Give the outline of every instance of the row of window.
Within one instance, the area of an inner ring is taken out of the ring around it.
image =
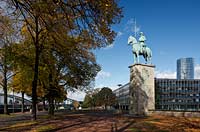
[[[162,98],[169,97],[190,97],[188,98],[193,97],[199,97],[200,95],[200,93],[195,94],[189,93],[191,94],[179,93],[172,93],[168,94],[163,94],[157,95]]]
[[[186,111],[184,110],[191,111],[196,110],[194,111],[198,110],[199,112],[200,108],[200,105],[159,105],[158,104],[157,109],[168,110],[182,110]]]
[[[187,103],[191,103],[200,102],[200,99],[198,98],[194,99],[184,99],[186,100],[178,99],[169,99],[171,100],[164,99],[159,101],[160,103],[171,102],[177,102],[182,103],[180,102]]]

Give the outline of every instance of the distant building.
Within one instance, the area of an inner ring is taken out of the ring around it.
[[[194,79],[194,59],[192,58],[181,58],[177,60],[177,79]]]
[[[22,103],[22,98],[18,96],[14,95],[12,95],[8,94],[7,97],[8,106],[9,105],[13,105],[13,101],[15,105],[21,105]],[[4,94],[2,93],[0,93],[0,105],[3,105],[4,103]],[[27,105],[31,105],[32,104],[31,101],[25,98],[24,99],[24,104]]]
[[[12,95],[8,94],[7,99],[8,107],[8,111],[11,112],[20,112],[21,110],[22,102],[22,98],[18,96],[14,95]],[[32,104],[30,100],[24,98],[24,111],[29,111],[31,107]],[[0,114],[3,113],[4,107],[4,94],[2,93],[0,93]]]
[[[124,110],[128,110],[129,108],[130,99],[129,96],[130,98],[129,91],[129,83],[126,84],[115,90],[112,92],[116,95],[117,99],[117,103],[116,108],[119,109]]]
[[[200,111],[200,79],[165,79],[155,78],[155,104],[156,110],[168,110],[187,111]],[[116,95],[117,97],[118,103],[116,106],[117,109],[125,110],[129,110],[130,96],[129,87],[129,83],[128,83],[113,91]]]
[[[163,110],[172,110],[191,111],[200,111],[200,80],[198,79],[155,79],[155,91],[156,109]]]

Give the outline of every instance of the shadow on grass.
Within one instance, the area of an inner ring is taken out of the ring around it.
[[[9,115],[5,114],[0,114],[0,119],[3,118],[11,118],[16,117],[16,115],[10,114]]]
[[[48,132],[52,130],[53,129],[55,129],[55,126],[53,125],[47,125],[45,126],[41,126],[34,128],[29,131],[33,132],[31,131],[42,132],[47,132],[48,130]]]
[[[80,121],[79,123],[75,123],[70,125],[65,126],[53,129],[47,132],[53,132],[65,129],[74,127],[78,126],[82,126],[87,124],[90,123],[97,121],[100,121],[104,119],[93,119],[95,120],[90,119],[89,121]]]
[[[123,132],[127,129],[133,124],[136,122],[134,121],[132,121],[126,125],[118,130],[116,126],[118,125],[116,123],[115,127],[116,128],[110,131],[112,132]]]
[[[23,128],[28,128],[33,125],[37,125],[39,123],[35,121],[27,121],[25,122],[19,122],[16,124],[15,124],[5,127],[0,128],[0,131],[14,131],[20,128],[20,129]]]

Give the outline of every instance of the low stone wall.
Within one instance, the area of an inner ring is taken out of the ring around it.
[[[153,114],[158,115],[170,116],[179,117],[200,117],[200,111],[196,112],[190,112],[176,111],[151,111],[151,115],[155,115]]]

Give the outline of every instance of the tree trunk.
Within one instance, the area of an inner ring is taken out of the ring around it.
[[[53,114],[54,116],[54,107],[55,109],[54,102],[54,96],[53,87],[53,83],[52,85],[53,81],[52,75],[50,72],[49,77],[49,96],[48,94],[49,98],[49,113],[48,114],[52,116]]]
[[[54,115],[54,99],[53,98],[49,98],[49,107],[48,114],[52,116]]]
[[[4,81],[3,79],[4,83],[3,81],[4,85],[3,83],[4,98],[4,114],[9,114],[8,109],[7,96],[7,67],[5,63],[4,68]],[[14,102],[13,101],[13,103],[14,103]]]
[[[105,104],[105,112],[107,109],[107,104]]]
[[[7,97],[7,87],[4,86],[3,90],[4,92],[4,114],[9,114],[8,110]],[[13,103],[14,103],[14,102],[13,101]]]
[[[36,112],[40,111],[39,110],[38,103],[36,103]]]
[[[21,112],[24,113],[24,92],[22,92],[22,103]]]
[[[35,120],[36,120],[36,116],[37,110],[36,106],[37,102],[37,86],[38,76],[39,58],[40,53],[39,46],[39,33],[38,29],[39,31],[38,22],[38,17],[35,17],[35,22],[36,26],[35,30],[36,28],[35,35],[36,33],[35,42],[35,58],[34,73],[34,78],[32,84],[32,119]]]
[[[37,94],[36,90],[37,92],[37,87],[38,73],[39,59],[39,49],[36,48],[36,53],[35,62],[34,75],[34,79],[32,85],[32,117],[33,115],[32,119],[35,120],[36,120],[36,113],[37,109],[36,111],[37,98]]]
[[[38,73],[39,58],[39,56],[37,52],[37,48],[36,50],[36,54],[35,63],[34,74],[34,78],[32,88],[32,110],[33,120],[36,120],[36,110],[37,98],[37,94],[36,90],[37,92],[37,87]]]
[[[56,111],[57,109],[57,103],[55,99],[54,103],[54,107]]]
[[[43,111],[46,111],[45,102],[45,98],[42,99],[43,103]]]

